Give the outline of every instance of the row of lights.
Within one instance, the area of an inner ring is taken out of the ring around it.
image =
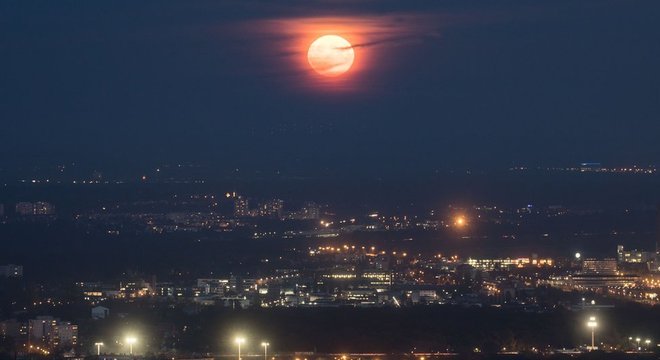
[[[137,343],[137,338],[136,338],[132,336],[128,336],[125,340],[126,344],[130,345],[129,346],[129,354],[133,356],[133,345]],[[94,344],[97,348],[97,356],[100,355],[101,351],[101,347],[104,346],[104,342],[95,342]]]
[[[592,335],[592,341],[590,350],[595,350],[595,329],[597,328],[598,324],[595,316],[591,316],[587,322],[587,327],[591,329]],[[639,337],[634,338],[629,336],[628,340],[632,343],[634,339],[637,346],[637,350],[641,350],[641,343],[642,339]],[[644,343],[647,349],[648,349],[651,344],[651,339],[644,339]]]
[[[241,345],[245,343],[246,339],[243,337],[235,337],[234,341],[238,348],[238,360],[241,360]],[[129,346],[129,354],[133,356],[133,345],[137,342],[137,338],[133,337],[134,336],[130,336],[125,339],[125,341]],[[267,360],[268,348],[270,346],[269,342],[262,342],[260,346],[264,347],[264,360]],[[100,350],[103,345],[104,347],[104,342],[97,342],[93,344],[97,347],[97,355],[100,355]]]
[[[243,337],[238,336],[234,340],[235,344],[237,345],[238,351],[238,360],[241,360],[241,345],[245,343],[246,339]],[[264,360],[267,360],[268,352],[268,347],[270,346],[269,342],[262,342],[261,345],[264,349]]]
[[[637,337],[634,339],[637,345],[637,350],[641,350],[641,348],[640,344],[642,340],[641,338]],[[644,343],[648,349],[649,345],[650,347],[651,341],[650,339],[646,339],[645,338]],[[633,341],[633,337],[629,337],[628,339],[632,342]]]

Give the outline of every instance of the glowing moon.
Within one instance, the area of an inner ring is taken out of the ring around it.
[[[310,66],[317,72],[322,75],[329,76],[337,76],[342,74],[349,70],[354,62],[355,54],[352,45],[345,39],[336,35],[324,35],[313,41],[308,50],[307,56]]]

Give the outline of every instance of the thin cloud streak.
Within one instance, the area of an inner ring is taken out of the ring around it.
[[[352,44],[348,47],[340,47],[339,49],[361,48],[368,47],[386,45],[395,45],[415,43],[429,39],[437,38],[441,38],[439,31],[437,32],[432,32],[425,35],[412,35],[397,37],[382,39],[374,41],[356,44]]]
[[[307,92],[310,86],[317,89],[326,88],[346,88],[366,90],[379,78],[378,73],[386,72],[405,58],[405,53],[399,54],[391,53],[390,47],[402,46],[439,39],[443,28],[464,21],[464,19],[453,19],[449,14],[424,14],[407,13],[399,14],[330,17],[280,18],[252,20],[240,23],[231,31],[242,33],[241,42],[247,51],[254,52],[253,58],[265,63],[254,72],[263,78],[283,80],[281,85],[288,89],[302,88]],[[310,44],[318,37],[331,34],[342,36],[352,44],[351,48],[360,49],[353,66],[346,75],[333,79],[320,78],[311,69],[307,61],[307,51]]]

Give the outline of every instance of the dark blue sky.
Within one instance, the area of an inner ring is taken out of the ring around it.
[[[582,161],[599,161],[610,164],[657,163],[660,155],[660,4],[657,0],[538,1],[32,1],[5,0],[0,2],[0,163],[85,161],[100,164],[150,164],[193,160],[226,169],[233,167],[306,171],[417,172],[456,167],[495,167],[519,164],[569,165]],[[302,24],[316,25],[319,19],[332,19],[331,24],[374,28],[359,35],[365,46],[356,48],[356,59],[371,54],[352,75],[349,90],[326,90],[293,64],[306,49],[298,49],[299,34],[290,29]]]

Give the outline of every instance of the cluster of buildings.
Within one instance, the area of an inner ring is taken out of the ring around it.
[[[55,213],[55,208],[53,204],[48,202],[42,201],[37,201],[35,202],[19,202],[15,204],[14,210],[14,214],[19,217],[49,216],[54,215]],[[0,219],[10,215],[6,212],[5,204],[0,203]]]
[[[18,321],[13,319],[0,322],[0,333],[4,336],[11,337],[26,345],[26,349],[46,355],[50,352],[57,349],[62,350],[68,350],[75,347],[78,343],[78,325],[48,316],[37,316],[36,318],[25,321]]]
[[[533,253],[532,257],[514,258],[486,259],[474,259],[470,258],[467,260],[467,264],[477,269],[486,271],[501,270],[506,270],[513,267],[518,268],[522,268],[530,265],[542,267],[547,266],[552,266],[554,263],[553,259],[547,258],[539,259],[537,255]]]
[[[533,297],[535,284],[514,272],[536,273],[543,269],[553,269],[556,261],[534,255],[528,258],[482,259],[461,259],[457,256],[447,257],[439,255],[425,257],[420,254],[411,255],[406,252],[378,250],[374,247],[341,245],[343,246],[318,246],[307,250],[303,259],[292,268],[275,270],[267,276],[232,275],[225,277],[201,278],[179,283],[138,280],[123,282],[119,284],[87,283],[76,283],[87,302],[98,305],[109,299],[124,299],[155,298],[176,302],[237,308],[258,307],[328,307],[347,306],[362,307],[385,306],[397,307],[427,304],[441,304],[446,303],[479,306],[485,304],[515,303],[519,299]]]
[[[621,289],[629,298],[642,297],[644,301],[659,301],[657,294],[660,290],[660,274],[655,267],[655,253],[624,249],[621,245],[617,249],[617,257],[608,259],[575,258],[557,260],[533,254],[529,257],[503,258],[461,258],[453,256],[410,254],[404,251],[378,250],[374,247],[350,245],[337,246],[315,246],[301,252],[302,257],[285,269],[273,269],[269,274],[234,274],[223,277],[213,277],[174,282],[135,280],[115,284],[91,283],[77,283],[85,299],[93,304],[99,304],[108,299],[130,299],[153,297],[197,304],[233,307],[288,307],[357,306],[361,307],[380,306],[400,306],[444,303],[473,305],[498,304],[514,304],[518,301],[533,305],[536,289],[540,286],[551,286],[570,291],[594,292],[603,294],[620,295]]]
[[[123,205],[124,212],[118,212],[108,206],[102,207],[101,211],[76,215],[75,220],[103,228],[109,235],[118,235],[130,228],[131,232],[142,231],[149,233],[163,234],[176,232],[183,233],[192,233],[204,231],[223,232],[244,231],[246,236],[255,238],[283,236],[284,231],[274,231],[273,227],[282,227],[276,222],[297,221],[304,221],[295,225],[305,231],[321,218],[321,206],[313,202],[304,202],[299,208],[285,209],[285,201],[278,199],[268,199],[257,202],[253,206],[253,201],[242,195],[232,192],[219,197],[214,195],[175,196],[171,199],[161,202],[156,206],[139,202]]]
[[[234,274],[222,276],[180,280],[176,282],[136,279],[115,283],[93,282],[75,283],[85,301],[92,306],[91,315],[93,319],[103,319],[109,316],[108,301],[152,301],[156,304],[178,304],[188,313],[198,313],[208,306],[238,309],[256,307],[298,307],[315,308],[348,306],[353,307],[398,307],[448,304],[470,307],[491,306],[513,308],[529,312],[546,312],[560,305],[575,310],[593,310],[613,306],[584,300],[577,304],[550,300],[542,287],[551,286],[565,290],[595,293],[657,304],[660,287],[660,274],[649,264],[640,265],[639,259],[647,256],[635,250],[629,252],[622,247],[617,247],[617,257],[609,259],[584,259],[580,256],[570,259],[553,259],[533,254],[529,257],[485,258],[415,254],[404,251],[384,250],[374,246],[343,245],[320,245],[300,250],[301,258],[290,268],[273,269],[266,275]],[[78,343],[78,328],[75,324],[50,317],[41,316],[23,322],[8,320],[0,323],[0,334],[23,340],[45,354],[56,349],[67,350]]]
[[[616,259],[619,264],[641,264],[644,266],[648,266],[651,271],[651,267],[656,263],[656,252],[650,251],[640,251],[636,249],[630,250],[625,250],[623,245],[619,245],[617,248],[617,259]]]
[[[237,218],[258,217],[285,220],[316,220],[320,218],[321,213],[321,209],[319,205],[313,202],[307,202],[299,209],[291,211],[284,211],[284,201],[279,199],[270,199],[258,203],[256,207],[251,207],[249,199],[234,192],[232,193],[227,193],[226,197],[233,200],[233,215]]]
[[[639,279],[639,276],[635,274],[628,274],[619,270],[619,264],[616,259],[585,259],[581,261],[581,269],[568,277],[568,285],[573,288],[581,290],[597,291],[611,287],[624,286],[631,287],[635,285]]]
[[[16,214],[20,216],[26,216],[49,215],[55,215],[55,208],[51,203],[42,201],[37,201],[35,202],[20,202],[16,204],[15,209]]]
[[[542,280],[542,283],[568,291],[575,290],[602,294],[650,304],[657,304],[659,300],[660,288],[660,253],[651,251],[625,250],[624,246],[617,246],[616,258],[595,259],[593,258],[581,259],[580,254],[576,254],[573,264],[575,268],[573,271],[554,274]]]
[[[561,167],[543,167],[531,168],[524,166],[517,166],[508,169],[511,171],[518,171],[539,170],[556,172],[557,171],[569,172],[590,173],[601,173],[624,174],[644,174],[651,175],[656,174],[657,170],[656,165],[649,165],[645,166],[635,165],[622,166],[618,167],[606,166],[599,162],[584,162],[575,166]]]

